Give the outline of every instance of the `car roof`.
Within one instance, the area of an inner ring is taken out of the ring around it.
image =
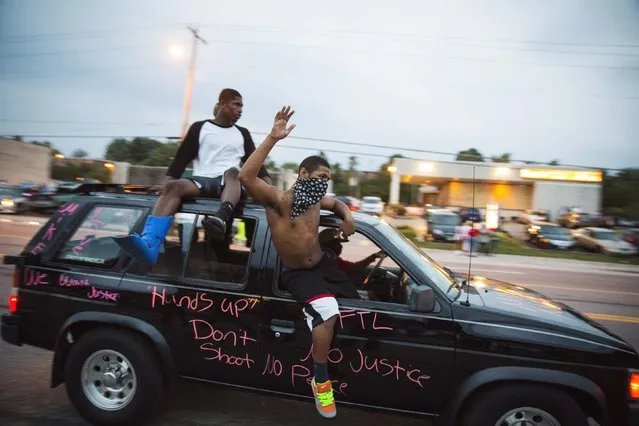
[[[440,214],[445,215],[458,216],[458,214],[452,211],[445,209],[431,209],[430,212],[430,214]]]

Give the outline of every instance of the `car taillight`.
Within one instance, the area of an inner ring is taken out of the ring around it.
[[[639,399],[639,373],[631,373],[630,378],[629,385],[629,389],[630,397],[634,399]]]
[[[18,303],[18,299],[17,290],[16,288],[12,289],[12,293],[9,297],[9,312],[13,314],[17,312]]]
[[[12,284],[11,293],[8,300],[9,308],[10,313],[14,313],[17,312],[18,300],[18,296],[19,276],[20,278],[19,271],[19,267],[15,267],[13,275],[13,280]]]
[[[350,205],[348,206],[349,210],[353,211],[357,211],[358,208],[356,207],[358,206]]]

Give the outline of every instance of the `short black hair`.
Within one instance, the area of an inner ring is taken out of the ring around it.
[[[226,103],[231,101],[238,97],[242,98],[241,94],[236,90],[234,89],[229,88],[225,88],[220,92],[218,101],[221,103],[223,102]]]
[[[299,170],[300,172],[302,168],[306,169],[310,173],[311,173],[321,166],[324,166],[330,169],[330,166],[326,159],[320,156],[313,155],[315,156],[310,156],[304,159],[300,164],[298,172]]]

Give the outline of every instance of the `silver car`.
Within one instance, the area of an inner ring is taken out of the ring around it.
[[[637,253],[637,248],[633,246],[629,243],[623,240],[619,234],[611,230],[603,228],[587,227],[589,228],[582,228],[573,232],[573,237],[577,242],[578,246],[586,249],[603,253],[627,255],[633,255]]]
[[[26,197],[24,197],[21,190],[17,188],[7,187],[2,187],[0,190],[0,213],[13,213],[15,214],[24,212],[28,207],[28,201]]]

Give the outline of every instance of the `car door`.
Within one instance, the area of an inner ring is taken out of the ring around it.
[[[437,413],[443,404],[453,371],[456,328],[453,321],[449,304],[442,295],[437,295],[436,309],[428,313],[411,312],[406,304],[362,300],[340,299],[340,316],[337,322],[334,341],[329,356],[329,372],[338,401],[383,407],[422,413]],[[300,308],[278,284],[277,252],[269,250],[269,271],[265,277],[265,282],[272,281],[273,295],[266,298],[262,310],[263,326],[260,332],[262,367],[262,375],[269,389],[306,396],[311,395],[309,384],[313,374],[313,361],[311,353],[311,335]],[[424,283],[425,275],[380,233],[372,227],[363,226],[359,229],[361,238],[346,244],[355,243],[357,256],[365,256],[365,252],[382,248],[396,265],[407,272],[410,280]],[[327,226],[337,226],[337,221],[325,220]]]
[[[185,212],[177,214],[157,263],[150,271],[143,268],[128,273],[123,280],[121,287],[129,303],[130,314],[142,314],[165,335],[180,376],[236,385],[252,385],[255,381],[257,366],[260,297],[258,293],[261,274],[265,224],[260,219],[260,215],[248,212],[234,219],[233,230],[226,241],[214,241],[208,238],[201,224],[202,216],[185,208]],[[244,229],[241,233],[236,228]]]

